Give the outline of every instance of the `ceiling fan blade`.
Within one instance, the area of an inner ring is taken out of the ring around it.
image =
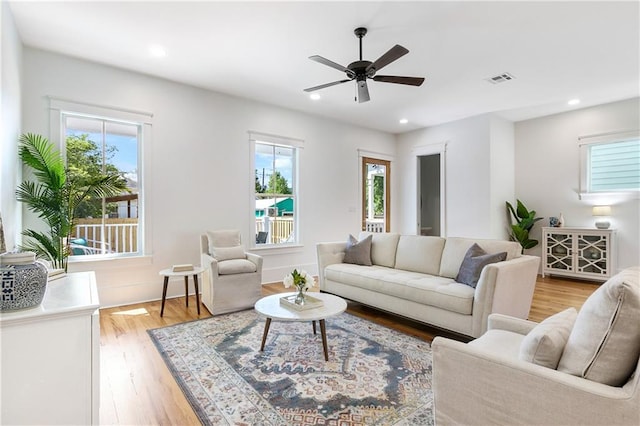
[[[369,101],[370,99],[368,88],[366,81],[367,80],[357,81],[358,89],[358,102],[361,103]]]
[[[312,92],[318,90],[335,85],[351,81],[350,79],[343,79],[345,80],[336,81],[329,83],[324,84],[309,88],[303,90],[306,92]]]
[[[399,45],[395,45],[373,63],[369,65],[366,69],[367,73],[372,68],[377,71],[381,69],[385,66],[392,62],[409,53],[409,50]]]
[[[424,82],[425,78],[412,77],[394,76],[379,76],[377,75],[373,77],[373,81],[392,83],[408,85],[416,86],[420,86]]]
[[[338,70],[347,73],[351,78],[351,76],[355,76],[354,72],[343,66],[325,58],[318,55],[313,55],[315,56],[310,56],[309,59],[328,66]]]

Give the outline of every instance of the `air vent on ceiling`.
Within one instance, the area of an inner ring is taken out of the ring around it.
[[[512,80],[516,77],[506,72],[486,79],[488,81],[493,84],[503,83],[504,82]]]

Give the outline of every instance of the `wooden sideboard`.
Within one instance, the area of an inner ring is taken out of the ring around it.
[[[100,357],[99,302],[94,271],[70,274],[49,282],[43,302],[40,306],[30,309],[0,313],[0,350],[1,358],[0,381],[1,385],[0,418],[3,424],[45,424],[86,425],[99,423],[99,393]]]

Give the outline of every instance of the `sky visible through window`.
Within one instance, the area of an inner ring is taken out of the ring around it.
[[[106,142],[107,146],[112,146],[116,148],[114,155],[109,161],[128,177],[133,179],[137,174],[137,161],[138,149],[136,136],[121,135],[108,133],[106,135]],[[82,130],[72,129],[67,129],[67,136],[80,136],[86,134],[88,135],[88,139],[94,142],[100,147],[101,143],[102,134],[97,132],[93,133]]]
[[[292,148],[275,146],[275,154],[274,153],[274,145],[262,144],[258,142],[256,145],[255,162],[255,169],[257,170],[258,178],[261,184],[266,186],[273,171],[274,163],[274,155],[275,155],[275,170],[279,172],[286,180],[290,188],[292,186],[293,166],[292,158],[294,150]]]

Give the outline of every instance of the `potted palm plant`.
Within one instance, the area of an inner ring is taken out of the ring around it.
[[[16,191],[17,200],[26,204],[28,209],[44,221],[48,229],[44,231],[26,229],[22,233],[27,239],[22,245],[20,249],[35,252],[37,257],[49,260],[54,268],[67,270],[67,261],[69,253],[68,243],[75,225],[76,210],[82,202],[92,197],[103,198],[120,194],[127,190],[126,181],[119,173],[109,172],[89,176],[70,173],[60,152],[44,136],[28,133],[21,135],[19,142],[19,156],[23,163],[33,171],[34,180],[26,180],[20,184]]]

